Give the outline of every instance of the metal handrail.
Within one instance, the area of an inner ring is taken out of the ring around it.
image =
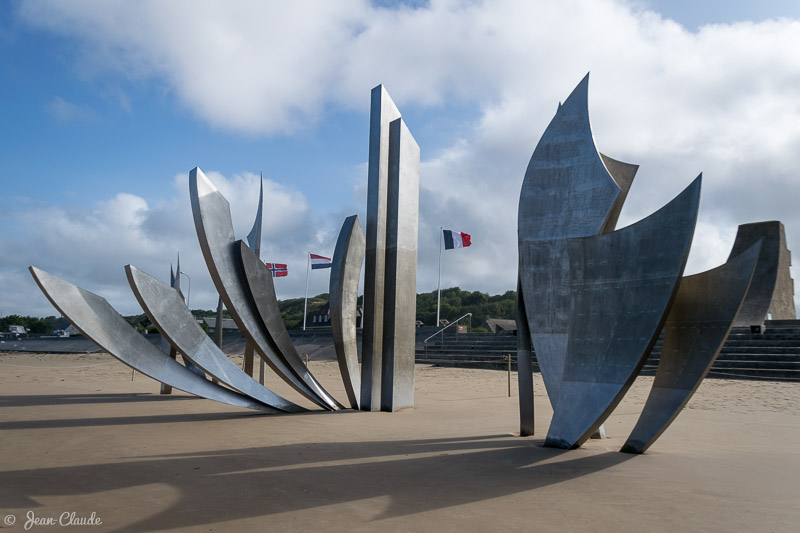
[[[426,347],[428,342],[432,338],[442,333],[447,329],[452,326],[457,325],[460,320],[468,316],[472,317],[472,313],[467,313],[460,317],[440,330],[436,332],[427,338],[423,342]]]

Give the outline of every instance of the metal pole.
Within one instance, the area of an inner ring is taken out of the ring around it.
[[[307,310],[308,282],[309,278],[310,264],[310,251],[307,254],[307,275],[306,279],[305,298],[304,308],[303,323],[303,331],[306,330]]]
[[[439,267],[439,272],[437,290],[437,312],[436,327],[439,327],[440,323],[440,313],[441,283],[441,273],[442,253],[443,227],[440,227],[440,235],[439,242],[440,240]]]
[[[508,397],[511,397],[511,354],[508,354]]]

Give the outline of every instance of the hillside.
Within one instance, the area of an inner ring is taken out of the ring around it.
[[[453,321],[469,312],[473,313],[472,320],[473,330],[479,327],[484,317],[514,319],[514,309],[515,291],[508,291],[501,295],[491,295],[478,291],[471,292],[456,287],[441,290],[441,319]],[[0,319],[0,330],[12,324],[24,325],[34,333],[48,333],[54,329],[61,320],[55,317],[39,318],[10,315]],[[278,302],[287,329],[298,329],[302,327],[304,298],[293,298]],[[427,326],[435,326],[437,295],[436,291],[417,294],[417,319]],[[308,298],[308,314],[310,315],[328,303],[328,292]],[[148,318],[143,314],[123,317],[140,331],[146,328],[153,329]],[[191,313],[197,318],[217,316],[215,310],[194,309]],[[363,303],[363,296],[357,301],[360,307]],[[226,310],[223,317],[230,318]]]

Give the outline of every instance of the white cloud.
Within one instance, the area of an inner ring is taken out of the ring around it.
[[[656,210],[684,188],[700,171],[705,172],[701,212],[689,269],[696,272],[725,261],[738,223],[779,219],[786,225],[790,248],[800,251],[800,221],[794,199],[799,198],[800,132],[800,21],[786,19],[703,26],[696,33],[632,3],[608,0],[539,2],[440,0],[422,8],[379,9],[364,1],[296,3],[100,2],[25,2],[19,13],[29,23],[78,38],[85,44],[83,61],[99,74],[111,70],[139,79],[155,79],[167,85],[184,107],[215,126],[248,133],[276,134],[310,128],[328,109],[367,109],[369,88],[383,82],[403,111],[445,110],[454,102],[478,107],[480,118],[463,130],[449,132],[451,145],[434,153],[422,147],[419,290],[435,289],[438,255],[437,231],[440,225],[474,234],[473,248],[447,253],[444,283],[499,293],[514,287],[516,260],[516,214],[519,190],[529,156],[557,106],[586,72],[591,70],[590,107],[598,148],[613,157],[642,165],[619,223],[625,226]],[[281,259],[296,261],[312,246],[332,247],[345,207],[305,205],[301,192],[274,184],[269,241]],[[124,249],[131,261],[157,253],[171,254],[178,241],[165,242],[171,231],[184,236],[192,224],[184,203],[144,208],[144,220],[134,227],[143,238]],[[255,205],[252,174],[222,180],[232,204],[245,206],[236,213],[238,230],[246,234]],[[131,201],[124,210],[129,221],[137,216]],[[315,220],[311,207],[322,212]],[[69,216],[58,220],[67,227]]]
[[[32,264],[104,297],[123,314],[136,314],[141,312],[127,284],[122,266],[130,263],[168,283],[170,262],[174,265],[180,252],[181,269],[191,277],[190,303],[193,308],[215,308],[217,297],[197,242],[188,195],[188,173],[175,176],[173,196],[166,190],[163,204],[150,207],[142,197],[127,193],[120,193],[90,209],[63,208],[50,205],[30,204],[5,212],[11,228],[0,237],[0,249],[5,257],[0,272],[4,311],[9,313],[24,309],[26,314],[53,315],[53,309],[39,292],[25,269]],[[303,292],[305,284],[306,250],[332,251],[337,232],[320,235],[313,230],[322,226],[308,207],[304,195],[295,190],[265,178],[262,242],[262,256],[267,260],[289,263],[291,276],[275,282],[280,298],[295,297]],[[245,239],[252,226],[258,203],[259,177],[249,173],[227,177],[210,170],[207,174],[230,202],[236,238]],[[327,280],[315,275],[312,286],[313,294],[327,291]],[[30,294],[37,294],[32,302]]]

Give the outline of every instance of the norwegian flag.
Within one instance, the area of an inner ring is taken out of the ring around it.
[[[288,276],[288,269],[287,264],[265,263],[267,267],[272,273],[272,277],[284,277]]]

